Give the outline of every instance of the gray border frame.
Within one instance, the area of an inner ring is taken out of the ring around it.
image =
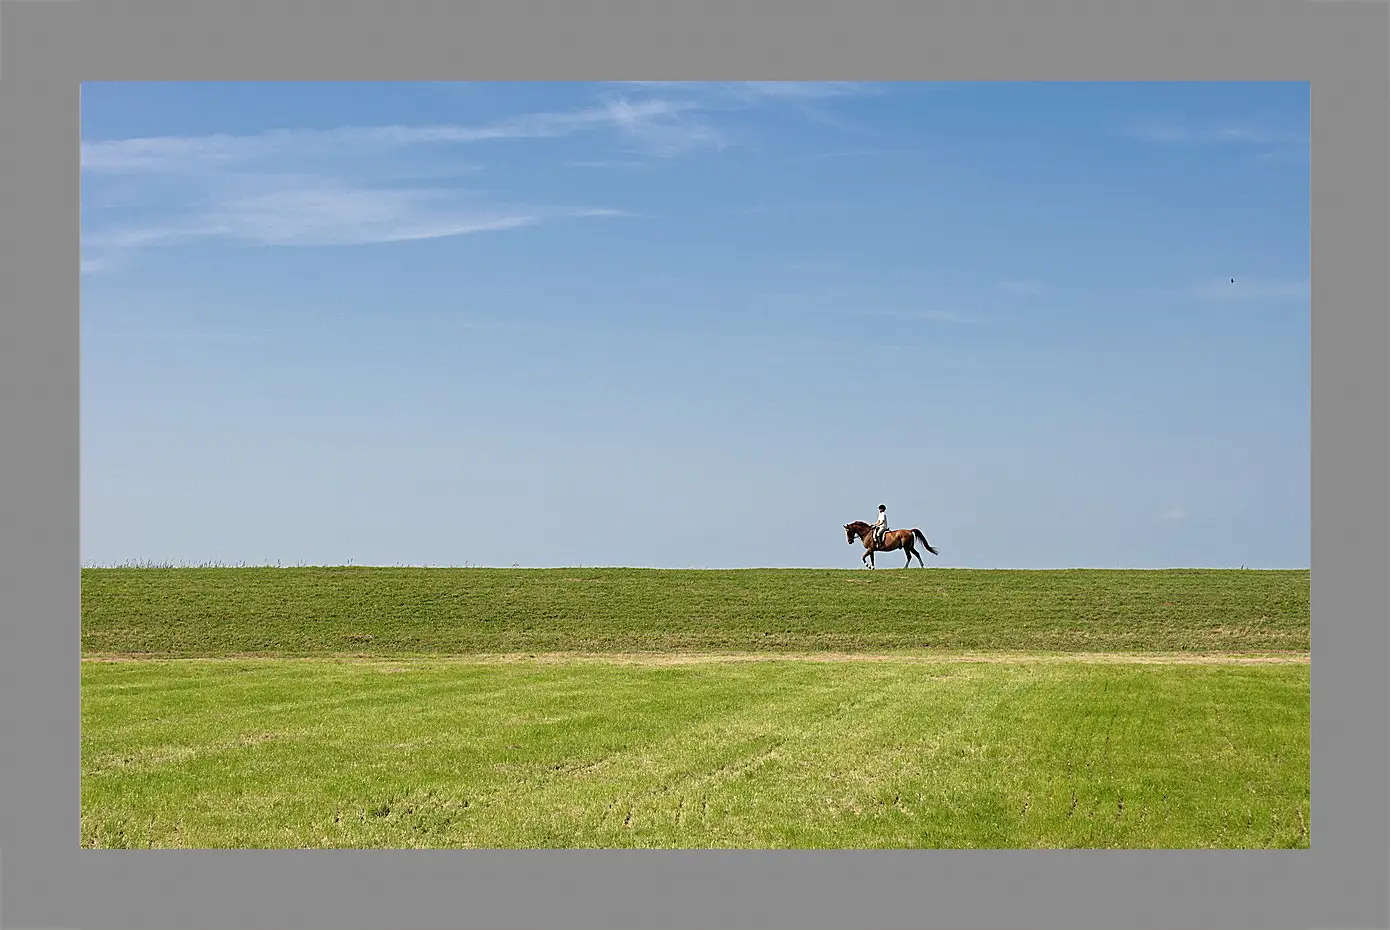
[[[473,927],[506,928],[917,927],[1387,927],[1387,485],[1387,175],[1387,4],[1274,0],[1210,3],[1026,0],[933,7],[867,0],[837,5],[776,0],[665,5],[548,0],[480,6],[438,0],[396,5],[307,0],[200,5],[174,0],[11,2],[0,34],[0,420],[3,426],[0,664],[0,821],[6,926],[98,928]],[[1312,82],[1316,248],[1313,428],[1318,671],[1313,676],[1313,782],[1318,836],[1305,852],[894,853],[510,852],[99,852],[79,850],[78,195],[79,81],[136,79],[456,79],[723,78],[1158,80],[1284,79]]]

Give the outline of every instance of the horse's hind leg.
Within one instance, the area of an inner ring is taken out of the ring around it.
[[[911,543],[905,546],[905,553],[906,559],[905,568],[910,567],[914,553]]]

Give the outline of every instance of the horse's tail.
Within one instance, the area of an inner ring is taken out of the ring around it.
[[[915,528],[912,531],[913,534],[931,554],[935,555],[939,554],[938,550],[933,547],[919,529]]]

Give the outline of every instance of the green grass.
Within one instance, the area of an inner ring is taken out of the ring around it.
[[[1047,661],[974,662],[925,660],[670,662],[652,656],[640,662],[421,660],[191,660],[82,663],[82,844],[101,847],[728,847],[751,848],[990,847],[1307,847],[1309,843],[1309,665],[1298,662],[1258,665]],[[545,596],[514,577],[449,575],[415,588],[423,613],[453,587],[520,588],[534,601]],[[322,627],[350,629],[331,620],[358,574],[283,575],[292,593],[315,577],[333,594],[317,617]],[[116,575],[97,582],[103,598],[134,597],[145,582],[178,588],[168,576]],[[196,640],[152,642],[206,648],[215,601],[206,597]],[[642,578],[626,574],[602,587],[601,603]],[[438,643],[444,628],[420,625],[417,638],[393,641]],[[1201,575],[1153,581],[1174,596]],[[1119,601],[1139,580],[1122,577],[1105,587]],[[913,583],[923,592],[951,580],[925,571]],[[280,616],[305,616],[309,600],[301,593]],[[1070,585],[1058,578],[1041,582],[1060,603]],[[727,576],[706,583],[726,591],[737,583]],[[874,580],[876,596],[896,582]]]
[[[1309,572],[853,570],[688,571],[281,568],[85,569],[82,574],[82,652],[82,675],[82,844],[97,847],[616,847],[856,848],[881,847],[1305,847],[1309,845]],[[1278,655],[1279,662],[1247,663],[1252,654]]]
[[[296,568],[84,569],[82,573],[82,647],[85,654],[180,656],[452,655],[519,652],[739,651],[744,652],[888,652],[908,650],[1060,652],[1198,652],[1309,651],[1309,571],[1177,571],[768,570],[728,571]]]

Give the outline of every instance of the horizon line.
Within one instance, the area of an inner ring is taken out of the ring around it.
[[[687,572],[694,571],[878,571],[865,567],[839,566],[753,566],[731,567],[694,566],[680,567],[606,564],[540,566],[430,563],[399,563],[385,564],[353,563],[221,563],[217,562],[177,563],[132,560],[128,562],[80,565],[80,570],[178,570],[201,569],[419,569],[442,570],[543,571],[586,570]],[[1243,565],[1233,566],[1192,566],[1176,565],[1159,567],[1125,566],[1098,567],[1077,565],[1045,568],[949,566],[935,566],[930,570],[945,571],[1297,571],[1311,571],[1311,566],[1263,567]],[[905,570],[899,566],[882,570],[888,571]]]

